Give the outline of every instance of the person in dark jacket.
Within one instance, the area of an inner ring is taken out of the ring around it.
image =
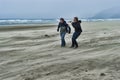
[[[65,47],[66,45],[65,38],[66,32],[67,34],[67,29],[68,25],[64,19],[65,18],[60,18],[60,21],[57,29],[58,33],[60,30],[61,42],[61,47]]]
[[[74,22],[73,20],[72,25],[75,30],[75,32],[73,34],[72,39],[72,43],[71,48],[78,48],[78,44],[76,40],[80,35],[82,31],[81,25],[81,21],[78,20],[78,17],[74,17]]]

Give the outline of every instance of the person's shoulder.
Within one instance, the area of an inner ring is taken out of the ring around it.
[[[67,23],[65,20],[64,23]]]
[[[59,28],[61,25],[60,21],[58,24]]]
[[[64,24],[66,27],[68,25],[66,21],[65,20]]]
[[[58,24],[61,25],[60,21]]]
[[[66,23],[67,26],[70,26],[68,25],[70,24]]]

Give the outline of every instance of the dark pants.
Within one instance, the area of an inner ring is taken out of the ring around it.
[[[80,36],[81,32],[74,32],[72,38],[72,46],[70,47],[78,47],[78,43],[77,43],[76,39]]]
[[[65,38],[66,32],[62,32],[60,33],[61,39],[61,47],[65,47],[66,45]]]

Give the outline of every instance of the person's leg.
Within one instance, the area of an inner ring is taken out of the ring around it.
[[[66,33],[64,32],[62,33],[61,34],[61,47],[65,47],[66,46],[65,37]]]
[[[75,41],[75,48],[78,48],[78,44],[76,40]]]
[[[72,43],[71,48],[74,47],[74,39],[72,37]]]
[[[66,33],[64,31],[63,36],[63,47],[67,46],[66,45],[65,37]]]
[[[61,47],[63,45],[62,38],[62,33],[60,33],[61,41]]]
[[[76,33],[74,31],[72,38],[72,43],[71,48],[75,46],[75,37]]]
[[[78,32],[76,32],[74,39],[75,37],[75,43],[74,41],[75,45],[75,48],[78,48],[78,42],[76,40],[80,35],[80,33]]]

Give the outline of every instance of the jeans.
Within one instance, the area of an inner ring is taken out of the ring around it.
[[[61,39],[61,47],[65,47],[66,45],[65,38],[66,32],[62,32],[60,33]]]
[[[77,43],[76,39],[80,36],[81,32],[74,32],[72,38],[72,46],[70,47],[78,47],[78,43]]]

